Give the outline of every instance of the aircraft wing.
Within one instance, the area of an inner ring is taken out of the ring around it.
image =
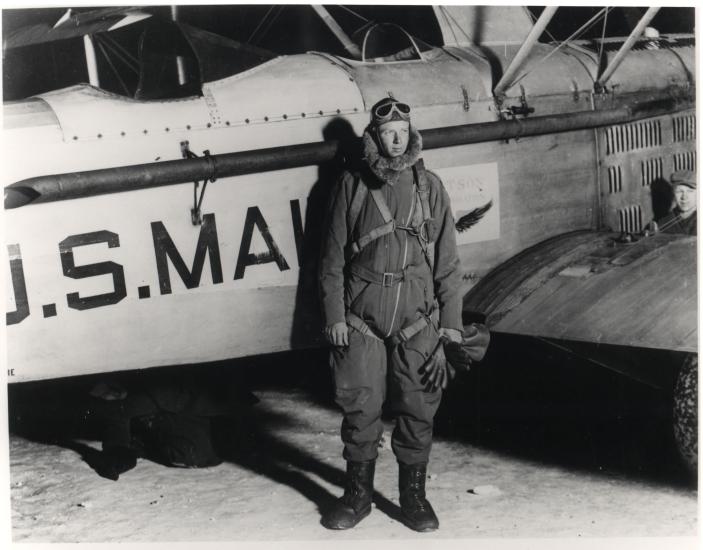
[[[557,237],[527,250],[489,274],[470,291],[465,300],[465,310],[485,312],[492,331],[569,341],[696,352],[697,342],[696,237],[660,234],[628,244],[616,243],[613,234],[585,231]]]
[[[137,10],[132,7],[124,7],[120,8],[108,8],[79,13],[62,17],[54,26],[44,23],[27,26],[8,31],[3,42],[3,49],[10,49],[25,46],[79,37],[84,35],[110,31],[151,17],[151,14]]]

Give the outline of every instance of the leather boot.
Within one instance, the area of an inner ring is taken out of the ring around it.
[[[325,513],[322,519],[322,525],[329,529],[341,530],[352,528],[370,513],[372,505],[373,483],[375,468],[375,460],[360,462],[347,461],[346,483],[344,495],[335,502],[329,511]]]
[[[410,528],[416,531],[423,532],[433,531],[439,528],[439,521],[430,503],[425,497],[426,463],[407,465],[399,462],[399,485],[401,510],[404,523]]]

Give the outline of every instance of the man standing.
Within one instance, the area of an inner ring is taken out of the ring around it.
[[[696,177],[695,173],[689,170],[679,170],[672,174],[670,181],[674,193],[675,205],[673,209],[665,216],[655,223],[655,230],[666,233],[675,233],[691,235],[697,235],[697,190]]]
[[[333,192],[324,235],[319,277],[326,337],[333,346],[331,357],[335,386],[335,400],[344,413],[341,431],[347,468],[345,493],[323,517],[322,524],[331,529],[350,529],[370,513],[377,448],[382,435],[381,410],[386,397],[396,419],[391,444],[399,465],[400,504],[405,525],[420,532],[438,529],[439,521],[425,495],[425,477],[432,439],[433,419],[450,373],[440,344],[462,342],[461,277],[449,197],[437,176],[423,169],[421,136],[410,124],[410,106],[388,97],[372,107],[372,120],[363,135],[364,155],[359,173],[345,172]]]

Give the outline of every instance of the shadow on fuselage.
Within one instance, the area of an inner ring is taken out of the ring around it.
[[[653,215],[654,220],[659,220],[668,214],[671,210],[674,204],[674,195],[673,190],[669,182],[663,178],[656,178],[651,184],[651,196]]]
[[[318,268],[322,239],[323,221],[326,215],[332,191],[344,170],[355,166],[361,155],[361,141],[348,121],[340,117],[332,120],[323,130],[324,141],[337,141],[340,145],[340,154],[331,161],[319,166],[317,179],[308,195],[305,214],[303,239],[299,253],[300,267],[294,314],[293,329],[291,336],[291,347],[296,348],[303,347],[314,342],[322,343],[321,336],[322,323],[318,291]]]

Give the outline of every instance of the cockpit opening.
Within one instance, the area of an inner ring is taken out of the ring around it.
[[[400,26],[393,23],[382,23],[371,26],[365,33],[362,44],[362,62],[384,62],[418,60],[424,60],[423,53],[434,49],[434,47],[413,36]]]
[[[202,95],[202,84],[224,78],[247,70],[273,58],[276,54],[260,48],[238,42],[183,23],[171,22],[166,24],[162,21],[155,24],[147,24],[141,37],[139,48],[139,83],[134,98],[145,100],[178,98]]]

